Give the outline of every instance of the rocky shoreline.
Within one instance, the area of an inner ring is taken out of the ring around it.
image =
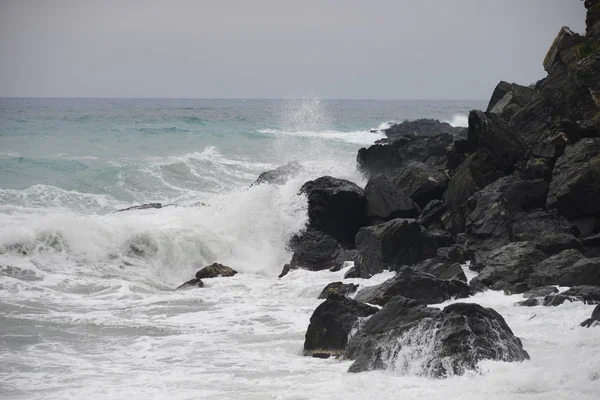
[[[290,241],[293,258],[284,268],[282,276],[295,269],[338,270],[347,260],[355,263],[345,276],[367,278],[388,269],[397,272],[389,281],[354,292],[356,287],[338,282],[328,286],[321,296],[327,299],[314,311],[306,335],[304,354],[317,357],[333,356],[354,361],[349,372],[398,367],[400,352],[415,351],[410,357],[421,359],[428,376],[445,377],[476,369],[479,360],[524,361],[530,357],[499,313],[476,304],[456,303],[441,310],[427,306],[455,298],[466,298],[482,290],[502,290],[509,294],[524,293],[527,300],[514,306],[558,306],[566,301],[600,303],[600,0],[585,0],[587,33],[581,36],[564,27],[560,31],[542,64],[549,75],[530,87],[500,81],[485,111],[472,110],[467,129],[454,129],[447,124],[429,120],[406,121],[386,129],[386,139],[357,153],[358,168],[369,180],[364,190],[351,182],[329,176],[305,183],[300,191],[308,197],[309,226]],[[478,275],[468,283],[460,264],[467,263]],[[582,326],[596,326],[599,318],[598,306]],[[570,290],[558,294],[557,286],[570,286]]]
[[[465,299],[484,290],[496,290],[511,294],[524,294],[525,299],[514,306],[559,306],[566,302],[600,303],[600,0],[585,0],[587,32],[582,36],[563,26],[542,64],[549,75],[530,87],[501,81],[495,88],[486,111],[471,110],[466,130],[433,120],[404,121],[385,130],[387,138],[357,152],[357,168],[369,179],[364,189],[347,180],[326,176],[304,183],[300,191],[308,200],[308,226],[289,241],[292,259],[284,266],[281,277],[297,269],[338,271],[348,262],[355,263],[343,278],[368,278],[389,269],[397,274],[386,282],[359,290],[357,285],[333,282],[318,296],[326,300],[314,310],[306,333],[304,355],[322,358],[333,356],[354,361],[348,372],[399,368],[406,357],[418,360],[427,376],[446,377],[477,369],[478,362],[485,359],[512,362],[528,361],[529,355],[500,314],[492,309],[469,303],[456,303],[441,309],[427,306],[453,299]],[[283,184],[303,168],[295,161],[261,175],[254,184]],[[196,277],[179,288],[203,287],[202,278],[236,274],[230,268],[214,263],[210,275],[199,271]],[[600,304],[581,326],[590,327],[600,324]],[[468,281],[461,265],[467,265],[478,276]],[[556,287],[572,287],[561,294]]]

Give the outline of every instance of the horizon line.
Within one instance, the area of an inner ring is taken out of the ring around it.
[[[293,100],[308,99],[331,100],[346,100],[369,101],[489,101],[485,99],[462,99],[456,98],[452,99],[448,98],[431,99],[421,98],[346,98],[320,97],[313,96],[297,97],[119,97],[99,97],[77,96],[0,96],[0,99],[74,99],[91,100],[123,100]]]

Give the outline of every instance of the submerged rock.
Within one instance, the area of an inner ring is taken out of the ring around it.
[[[403,267],[398,271],[397,275],[381,284],[365,288],[358,292],[354,299],[362,302],[374,304],[382,306],[395,296],[401,296],[415,300],[422,304],[436,304],[454,298],[467,298],[470,294],[470,289],[466,282],[456,279],[447,280],[439,279],[432,275],[414,269],[410,267]]]
[[[444,377],[463,374],[469,370],[476,370],[478,362],[485,359],[512,362],[518,362],[530,359],[528,353],[524,350],[520,339],[515,336],[500,314],[493,310],[476,304],[458,303],[446,307],[442,310],[425,306],[416,301],[398,296],[389,301],[379,312],[369,319],[362,329],[350,339],[343,357],[356,361],[350,367],[349,372],[358,372],[382,369],[389,369],[404,374],[413,374],[436,377]]]
[[[254,183],[250,186],[266,183],[267,184],[281,185],[285,183],[290,179],[294,177],[300,173],[303,168],[300,163],[296,161],[292,161],[273,170],[261,173]]]
[[[327,299],[316,308],[310,319],[310,323],[305,336],[304,348],[303,355],[321,358],[327,358],[331,356],[340,356],[344,352],[350,334],[353,329],[357,329],[360,319],[368,317],[378,312],[377,308],[366,305],[339,295],[330,295]]]
[[[238,272],[229,267],[218,263],[214,263],[202,269],[196,273],[195,278],[198,280],[211,278],[222,277],[231,277],[237,274]]]
[[[581,323],[582,328],[583,327],[588,327],[599,326],[600,324],[600,304],[599,303],[594,309],[590,318]]]
[[[133,206],[128,208],[122,209],[115,211],[115,213],[120,212],[137,210],[154,209],[159,209],[167,206],[160,203],[149,203],[147,204],[140,205],[136,206]]]
[[[332,282],[325,287],[321,293],[318,298],[321,299],[326,299],[330,295],[348,296],[352,294],[357,290],[359,285],[355,284],[345,284],[342,282]]]
[[[363,190],[355,184],[346,180],[334,178],[329,176],[324,176],[312,181],[308,181],[301,188],[301,193],[305,193],[308,198],[308,207],[309,227],[320,231],[331,236],[343,244],[354,245],[354,238],[359,229],[366,225],[365,204],[365,199]]]
[[[176,290],[187,290],[196,288],[200,288],[204,287],[204,283],[199,279],[193,279],[184,283],[176,288]]]

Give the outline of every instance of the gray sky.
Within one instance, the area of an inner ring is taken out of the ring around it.
[[[487,99],[498,81],[505,80],[528,84],[543,77],[542,59],[561,26],[566,25],[578,32],[584,32],[585,9],[581,0],[300,0],[293,1],[239,0],[119,0],[80,0],[66,1],[0,0],[0,96],[253,98],[318,96],[323,98],[430,99]]]

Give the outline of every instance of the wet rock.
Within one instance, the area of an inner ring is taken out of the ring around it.
[[[418,216],[420,210],[416,203],[407,195],[395,187],[389,178],[384,175],[378,175],[369,179],[364,191],[365,196],[366,212],[367,219],[370,224],[376,224],[388,221],[397,218],[413,218]]]
[[[428,259],[415,264],[411,265],[412,269],[432,275],[439,279],[458,279],[466,283],[467,279],[460,264],[443,257],[438,256],[434,258]]]
[[[364,279],[388,269],[396,269],[404,265],[409,265],[435,256],[437,249],[441,246],[436,237],[412,219],[395,219],[383,224],[362,228],[356,236],[356,243],[358,254],[356,265]]]
[[[562,293],[567,296],[572,296],[581,298],[586,304],[595,304],[600,303],[600,286],[583,285],[575,286]]]
[[[348,296],[356,292],[359,285],[355,284],[345,284],[342,282],[334,282],[329,284],[325,287],[321,293],[318,298],[321,299],[326,299],[330,295]]]
[[[127,251],[127,255],[134,257],[152,257],[156,255],[158,251],[158,244],[154,238],[147,234],[141,234],[135,236],[126,243]]]
[[[581,323],[581,326],[589,328],[590,327],[599,326],[600,324],[600,305],[599,303],[594,309],[590,318]]]
[[[585,258],[581,252],[577,250],[566,250],[562,252],[547,258],[533,266],[532,271],[528,279],[528,283],[533,287],[548,285],[572,286],[589,284],[590,285],[600,285],[600,258],[592,259]]]
[[[567,147],[563,155],[559,157],[554,168],[553,176],[548,195],[547,208],[556,208],[562,214],[570,218],[575,218],[600,213],[600,138],[595,139],[584,139],[571,146]]]
[[[575,296],[569,296],[562,294],[553,294],[545,297],[543,303],[544,306],[550,306],[554,307],[559,306],[568,301],[569,302],[582,301],[584,300],[580,298]]]
[[[342,266],[347,261],[353,261],[357,254],[355,251],[349,250],[331,236],[319,231],[310,228],[296,235],[290,240],[289,247],[293,252],[291,262],[285,266],[280,276],[281,277],[287,274],[290,270],[297,269],[304,269],[314,271],[336,268]]]
[[[484,284],[491,286],[498,282],[504,282],[512,285],[526,281],[533,269],[533,266],[546,258],[546,254],[536,248],[535,243],[529,242],[519,242],[508,244],[489,253],[489,255],[479,262],[477,266],[481,271],[478,277]],[[541,286],[542,285],[531,285],[533,286]]]
[[[475,277],[469,281],[470,294],[473,295],[477,293],[483,292],[489,289],[486,285],[481,282],[477,277]]]
[[[135,206],[133,206],[128,208],[122,209],[115,211],[115,213],[119,212],[130,211],[138,210],[153,209],[159,209],[164,207],[163,204],[159,203],[150,203],[141,205]]]
[[[204,287],[204,283],[199,279],[193,279],[184,283],[176,288],[176,290],[187,290],[196,288],[200,288]]]
[[[310,323],[305,336],[304,349],[303,355],[321,358],[326,358],[343,354],[350,334],[353,328],[357,328],[359,324],[360,319],[368,317],[376,313],[378,309],[347,298],[343,296],[331,295],[316,308],[310,319]]]
[[[292,161],[273,170],[261,173],[254,183],[250,186],[266,183],[267,184],[281,185],[285,183],[290,179],[298,175],[303,169],[300,163],[296,161]]]
[[[206,267],[205,267],[196,273],[195,277],[197,280],[213,278],[220,277],[231,277],[237,274],[238,272],[229,267],[218,263],[214,263]]]
[[[484,308],[476,304],[460,303],[450,305],[442,310],[424,306],[416,301],[398,296],[389,301],[379,312],[369,319],[365,325],[349,342],[344,357],[355,361],[348,372],[357,372],[393,368],[398,371],[433,377],[444,377],[463,374],[469,370],[476,370],[479,361],[486,359],[510,362],[528,360],[529,356],[522,346],[521,342],[512,332],[500,314],[489,308]]]
[[[425,207],[431,201],[440,199],[443,195],[447,188],[449,179],[442,167],[431,165],[420,162],[411,162],[404,167],[394,171],[393,181],[394,185],[405,193],[421,207]]]
[[[308,207],[309,227],[330,235],[338,241],[351,246],[354,244],[354,237],[360,228],[366,224],[365,205],[365,197],[362,189],[353,183],[346,180],[339,179],[328,176],[324,176],[315,180],[307,182],[301,187],[301,193],[305,193],[308,198]]]
[[[398,271],[397,275],[381,284],[365,288],[359,291],[355,297],[356,300],[372,304],[383,306],[392,298],[397,295],[416,300],[423,304],[436,304],[454,298],[467,298],[470,294],[469,286],[463,281],[457,279],[447,280],[439,279],[432,275],[417,270],[411,267],[403,267]]]
[[[546,297],[547,296],[553,294],[558,293],[558,289],[554,286],[541,286],[543,287],[539,287],[532,289],[531,289],[524,293],[524,298]]]
[[[352,266],[346,273],[345,272],[344,279],[358,278],[362,277],[361,276],[360,272],[356,266]]]
[[[528,307],[532,307],[539,306],[543,304],[543,299],[534,297],[515,303],[515,306]]]

